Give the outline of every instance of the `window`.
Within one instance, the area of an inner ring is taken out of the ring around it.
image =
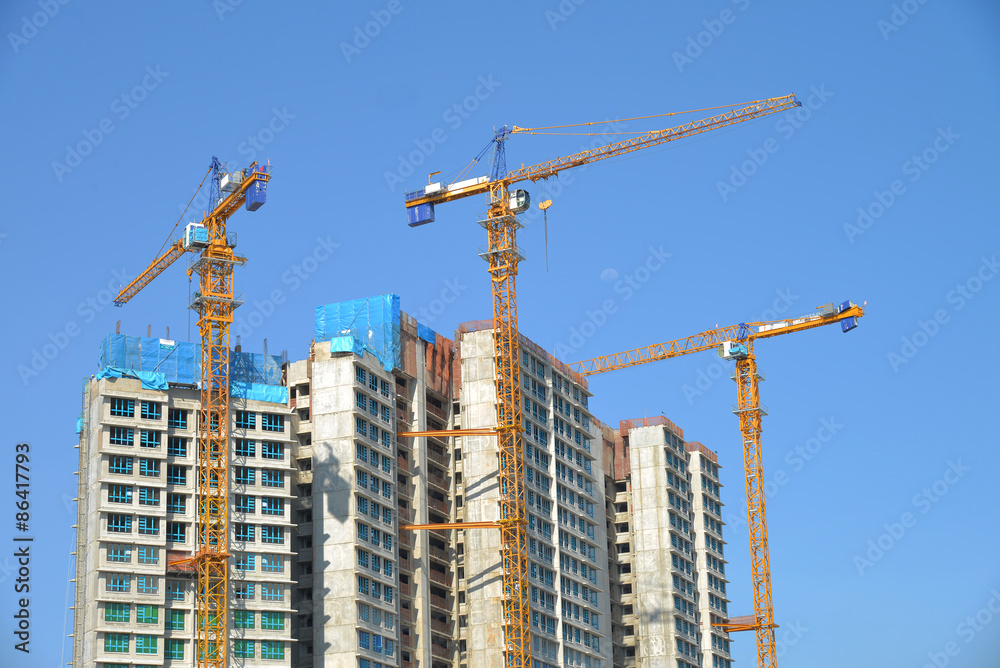
[[[187,455],[187,439],[180,437],[172,436],[168,438],[168,449],[167,454],[171,456],[186,457]]]
[[[280,641],[261,641],[261,659],[284,659],[284,642]]]
[[[246,495],[236,495],[235,507],[237,512],[247,514],[255,514],[255,497]]]
[[[235,569],[243,571],[253,571],[255,568],[255,555],[244,552],[237,557],[235,564]]]
[[[262,513],[268,515],[284,515],[284,499],[276,497],[262,497]]]
[[[161,419],[161,407],[159,403],[147,401],[141,401],[141,418],[149,420],[157,420]]]
[[[168,580],[166,588],[167,590],[167,600],[178,600],[182,601],[185,599],[184,588],[184,583],[181,581],[174,581]]]
[[[356,403],[357,407],[363,411],[367,410],[367,398],[365,394],[361,392],[356,392]]]
[[[236,427],[239,429],[255,429],[255,413],[244,411],[237,411],[236,416]]]
[[[363,418],[357,417],[356,420],[356,431],[359,435],[363,436],[367,436],[367,422]]]
[[[236,467],[235,480],[236,484],[253,485],[255,484],[255,477],[256,469],[252,467]]]
[[[146,575],[136,575],[137,591],[141,593],[158,593],[158,579],[156,576]]]
[[[130,562],[130,556],[131,550],[130,546],[122,544],[108,544],[107,547],[106,560],[109,562]]]
[[[392,509],[386,506],[383,510],[383,523],[387,525],[392,525]]]
[[[138,519],[139,533],[145,535],[159,535],[159,518],[146,516],[140,516]]]
[[[284,451],[284,446],[282,443],[265,441],[261,445],[262,457],[266,459],[283,459]]]
[[[383,481],[382,486],[382,495],[387,499],[391,499],[391,483]]]
[[[173,493],[169,493],[167,496],[167,511],[175,513],[186,513],[186,499],[185,495]],[[168,481],[169,479],[169,468],[168,470]]]
[[[179,660],[183,660],[184,656],[184,641],[177,639],[167,639],[167,647],[165,653],[165,658]]]
[[[186,524],[179,522],[167,522],[167,533],[166,538],[168,541],[179,542],[184,542],[186,539]]]
[[[114,445],[133,446],[133,429],[124,427],[113,426],[110,430],[110,443]]]
[[[369,592],[369,587],[370,581],[368,577],[358,576],[358,592],[367,595]]]
[[[187,467],[180,465],[172,465],[168,465],[167,483],[178,485],[186,485],[186,475]]]
[[[272,469],[261,469],[261,484],[266,487],[283,487],[284,481],[284,473],[282,470]]]
[[[125,653],[129,652],[130,642],[130,638],[128,634],[110,633],[105,633],[105,640],[104,651],[110,653]]]
[[[241,542],[255,542],[255,528],[253,524],[235,523],[235,540]]]
[[[284,528],[280,526],[263,525],[261,529],[262,542],[266,543],[273,544],[282,544],[284,541]]]
[[[125,485],[108,485],[108,501],[114,503],[131,503],[132,497],[132,487]]]
[[[393,596],[394,594],[392,586],[386,585],[384,588],[384,598],[385,602],[389,603],[393,603]]]
[[[106,591],[113,592],[130,592],[130,575],[123,573],[108,573],[106,576]]]
[[[137,547],[138,561],[141,564],[158,564],[158,547],[141,545]]]
[[[121,398],[111,398],[111,408],[110,412],[112,416],[129,417],[134,417],[134,400]]]
[[[280,432],[284,430],[284,416],[280,415],[264,413],[261,420],[261,428],[265,431]]]
[[[253,583],[247,583],[237,583],[235,586],[235,598],[238,600],[252,600],[254,597],[254,591],[255,587]]]
[[[275,583],[267,583],[263,582],[260,584],[261,592],[261,596],[262,600],[271,601],[282,601],[284,597],[283,585]],[[264,619],[262,614],[262,629]]]
[[[131,533],[131,523],[132,519],[131,515],[119,514],[113,513],[107,515],[107,529],[109,532],[122,533]]]
[[[161,432],[149,430],[141,430],[140,435],[140,443],[141,447],[150,448],[158,448],[161,444]]]
[[[153,605],[139,605],[136,609],[136,622],[140,624],[158,624],[158,607]]]
[[[370,632],[358,630],[358,647],[362,649],[370,649]]]
[[[261,612],[261,629],[268,630],[284,630],[285,626],[284,617],[284,613],[278,612]]]
[[[160,506],[160,490],[155,488],[142,487],[140,488],[139,501],[140,505],[153,506]]]
[[[171,630],[184,630],[185,626],[185,611],[181,610],[169,610],[169,622],[167,627]]]
[[[140,461],[140,475],[146,477],[158,477],[160,472],[159,460],[143,458]]]
[[[366,384],[366,373],[365,369],[358,367],[355,368],[356,374],[356,381],[362,384]]]
[[[255,441],[244,439],[236,439],[235,452],[236,456],[247,457],[255,457],[256,446]]]
[[[187,411],[183,409],[171,408],[168,414],[168,426],[172,428],[187,429]]]
[[[236,658],[255,658],[255,641],[251,640],[236,640],[234,644],[234,654]]]
[[[235,628],[251,629],[255,628],[255,611],[239,610],[234,610],[234,624]]]
[[[109,473],[125,474],[130,475],[132,472],[132,457],[127,457],[114,455],[109,457]]]
[[[130,605],[126,603],[110,603],[110,602],[105,605],[105,622],[130,622]]]
[[[283,572],[284,569],[283,564],[283,559],[281,555],[275,555],[261,554],[261,570],[265,572]]]

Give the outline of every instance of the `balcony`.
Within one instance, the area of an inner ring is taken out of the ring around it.
[[[449,481],[444,477],[435,473],[428,471],[425,476],[428,483],[435,485],[443,491],[448,492],[450,488]]]
[[[452,579],[450,574],[441,573],[433,569],[430,569],[429,574],[431,580],[437,583],[447,587],[451,587],[452,582],[451,581]]]
[[[444,622],[432,619],[430,624],[432,630],[445,635],[451,635],[451,622]]]
[[[412,623],[413,621],[413,613],[411,609],[401,608],[400,611],[400,619],[405,622]],[[403,637],[408,637],[407,635]]]
[[[451,513],[447,503],[443,501],[437,499],[433,497],[428,497],[427,502],[428,506],[437,510],[447,516]]]
[[[439,608],[444,611],[451,612],[451,602],[449,598],[445,597],[437,596],[431,593],[430,598],[431,605]]]
[[[447,412],[443,408],[439,408],[435,406],[428,401],[425,404],[427,411],[441,420],[447,423]]]
[[[404,583],[400,582],[399,586],[399,590],[403,596],[412,596],[412,591],[410,583]]]
[[[408,460],[405,456],[398,454],[397,457],[397,469],[401,471],[409,472]]]
[[[402,635],[401,638],[403,646],[412,649],[414,645],[413,639],[411,635]]]
[[[398,560],[398,565],[401,570],[411,573],[413,572],[412,561],[408,558],[404,558],[400,557]]]
[[[450,661],[452,657],[451,656],[451,652],[450,650],[435,643],[431,643],[431,652],[433,656],[446,660]]]
[[[449,457],[443,452],[437,452],[432,448],[427,448],[427,456],[428,460],[433,462],[446,469],[449,467]]]
[[[429,548],[429,552],[430,556],[435,558],[443,562],[447,563],[451,563],[446,550],[431,545]]]

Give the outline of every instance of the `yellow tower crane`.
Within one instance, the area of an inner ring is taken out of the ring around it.
[[[233,310],[241,303],[233,292],[233,269],[247,260],[234,254],[235,240],[227,236],[226,221],[242,205],[252,212],[264,205],[270,168],[253,163],[247,168],[231,173],[225,173],[219,160],[213,157],[209,172],[212,177],[210,186],[212,209],[201,222],[187,225],[183,234],[141,274],[119,293],[115,300],[117,306],[123,305],[186,252],[200,252],[200,257],[188,270],[188,277],[197,272],[200,282],[198,291],[189,306],[197,313],[201,340],[201,407],[198,422],[197,475],[197,527],[196,552],[192,560],[197,570],[196,612],[197,643],[195,659],[200,667],[227,668],[228,640],[229,451],[229,332]]]
[[[528,598],[523,455],[521,441],[522,420],[520,391],[516,281],[518,263],[522,258],[516,245],[516,231],[521,225],[514,215],[526,211],[530,205],[528,194],[522,190],[511,191],[511,186],[522,181],[534,182],[556,176],[564,170],[707,132],[800,106],[794,95],[756,101],[740,107],[725,107],[728,111],[672,128],[639,134],[631,138],[506,173],[504,142],[512,133],[537,134],[558,128],[503,128],[496,132],[490,146],[494,149],[491,175],[449,183],[437,182],[405,195],[409,225],[414,226],[434,222],[435,205],[474,195],[489,194],[489,206],[486,218],[479,221],[488,233],[488,246],[482,257],[488,262],[492,285],[497,404],[496,429],[401,433],[397,435],[417,437],[430,435],[447,437],[478,434],[495,434],[499,442],[500,519],[496,522],[424,525],[411,525],[401,528],[418,529],[497,527],[501,532],[501,555],[505,668],[531,668],[531,654]]]
[[[738,403],[734,410],[739,419],[743,445],[754,604],[754,616],[729,619],[712,624],[728,631],[755,630],[757,637],[758,668],[773,668],[776,664],[773,611],[761,448],[761,418],[766,412],[759,402],[758,386],[762,377],[757,370],[754,348],[756,340],[810,329],[839,322],[844,333],[854,329],[863,313],[863,307],[848,301],[836,306],[831,303],[818,308],[819,313],[786,320],[752,322],[711,330],[684,338],[570,364],[570,368],[586,376],[676,357],[716,348],[721,357],[735,361],[735,379],[737,383]]]

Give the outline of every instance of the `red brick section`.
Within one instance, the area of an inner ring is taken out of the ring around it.
[[[688,452],[699,452],[704,455],[715,464],[718,465],[718,458],[716,453],[699,442],[686,442],[685,447]]]

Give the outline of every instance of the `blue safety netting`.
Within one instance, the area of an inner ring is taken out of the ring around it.
[[[230,396],[236,398],[284,404],[287,404],[289,396],[288,388],[283,386],[230,380]]]
[[[429,343],[434,344],[436,339],[436,333],[428,327],[417,322],[417,337]]]
[[[392,293],[383,295],[331,304],[316,307],[315,316],[315,341],[331,341],[331,352],[338,352],[350,350],[360,355],[365,349],[377,358],[388,372],[400,365],[400,298]]]
[[[144,389],[167,390],[169,386],[164,374],[158,372],[146,371],[140,371],[133,369],[128,369],[115,366],[106,366],[101,369],[97,375],[98,380],[106,378],[132,378],[139,379]]]
[[[83,430],[85,425],[85,421],[83,417],[77,418],[76,429],[76,434],[80,434]]]
[[[197,384],[200,380],[200,345],[195,343],[169,341],[164,339],[111,334],[106,337],[101,346],[100,368],[112,367],[139,372],[160,373],[168,383]]]
[[[230,381],[262,384],[278,386],[282,384],[281,358],[277,356],[257,353],[237,352],[233,351],[230,356]]]

